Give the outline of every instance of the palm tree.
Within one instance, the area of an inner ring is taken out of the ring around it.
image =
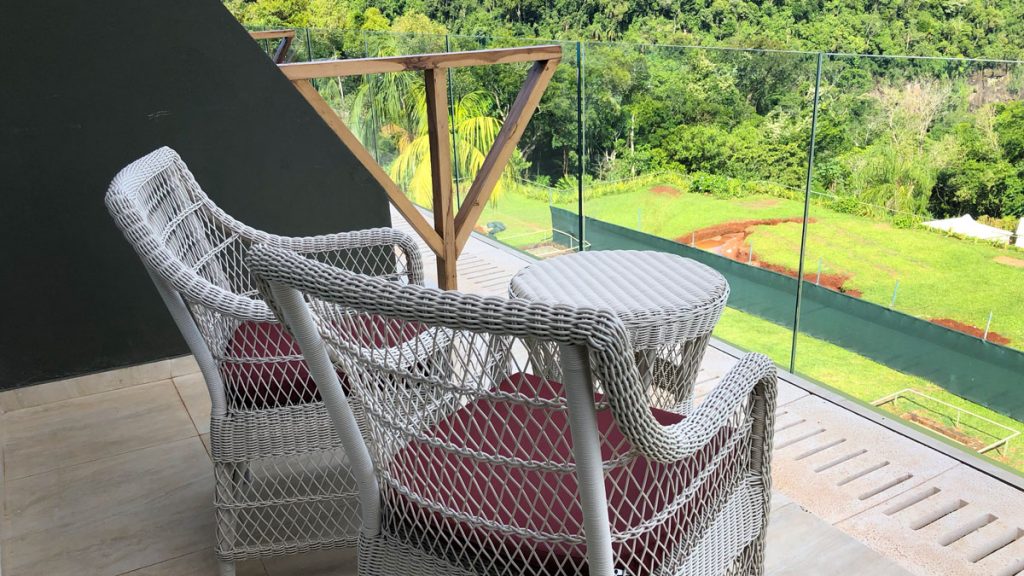
[[[375,136],[382,136],[394,145],[395,154],[388,167],[389,174],[414,202],[423,205],[430,205],[432,198],[429,143],[424,86],[412,74],[384,74],[377,83],[366,82],[360,87],[353,100],[351,122],[355,132],[365,144],[370,144]],[[455,101],[449,120],[452,128],[451,145],[455,178],[461,182],[474,180],[502,125],[502,121],[490,115],[495,103],[485,92],[470,92]],[[521,159],[515,157],[496,185],[490,200],[496,203],[504,191],[515,185],[512,165],[521,163]]]
[[[353,99],[348,119],[357,137],[368,147],[372,146],[381,132],[384,126],[393,125],[407,131],[412,131],[425,116],[425,109],[421,103],[423,97],[423,87],[416,74],[404,73],[390,73],[377,75],[367,78],[358,88]]]

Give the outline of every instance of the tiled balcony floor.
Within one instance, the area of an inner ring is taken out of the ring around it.
[[[213,575],[212,469],[207,451],[209,403],[204,384],[193,361],[188,357],[0,393],[3,470],[2,573],[7,576],[102,576]],[[790,384],[781,382],[773,474],[776,488],[769,528],[767,574],[815,575],[988,574],[1011,576],[1024,571],[1024,496],[1018,491]],[[460,287],[465,291],[502,294],[512,273],[529,262],[475,238],[460,261]],[[302,576],[355,574],[354,551],[333,551],[240,564],[239,575]],[[709,351],[702,366],[698,394],[706,394],[734,360],[725,347]],[[978,518],[996,518],[973,530]]]
[[[217,574],[212,552],[212,471],[207,450],[209,407],[205,386],[190,357],[54,383],[0,395],[0,401],[9,411],[4,414],[4,463],[3,574],[8,576],[121,575],[143,576]],[[782,493],[776,493],[770,529],[769,574],[815,574],[831,572],[830,567],[846,565],[843,574],[905,574],[895,564],[803,509]],[[239,575],[308,576],[316,574],[355,574],[354,553],[340,550],[241,564]],[[732,357],[714,350],[708,356],[702,388],[710,388]],[[794,402],[797,394],[790,389],[783,397]]]

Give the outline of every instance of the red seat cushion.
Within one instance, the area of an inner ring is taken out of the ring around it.
[[[612,533],[621,533],[664,513],[665,520],[635,537],[612,544],[620,568],[633,575],[650,574],[681,541],[693,519],[729,489],[719,480],[735,477],[735,467],[741,462],[739,449],[734,449],[684,503],[676,502],[721,451],[732,436],[733,428],[723,428],[705,448],[686,461],[665,465],[629,453],[633,450],[607,409],[597,412],[604,461],[623,456],[626,462],[608,471],[605,479]],[[582,534],[582,516],[575,472],[516,468],[469,458],[426,443],[413,442],[404,447],[393,460],[392,474],[415,494],[453,510],[485,520],[549,534]],[[388,497],[393,528],[434,553],[465,557],[480,554],[489,571],[500,571],[503,564],[529,567],[532,574],[555,575],[586,573],[585,546],[538,541],[455,521],[416,504],[396,491]],[[432,431],[436,439],[491,456],[569,463],[573,461],[567,412],[480,398],[440,422]],[[499,385],[499,391],[549,399],[562,394],[561,384],[546,382],[532,375],[515,374]],[[682,421],[682,415],[652,408],[652,414],[664,426]]]
[[[229,406],[245,409],[260,409],[315,402],[321,400],[315,384],[302,357],[301,349],[284,327],[280,323],[247,321],[236,327],[225,349],[228,360],[224,361],[221,368],[227,391]],[[362,325],[348,327],[349,336],[364,346],[379,348],[398,345],[413,338],[423,330],[422,326],[376,316],[360,316],[357,321]],[[342,386],[347,390],[347,376],[338,371]],[[288,360],[276,359],[283,357],[296,357]]]

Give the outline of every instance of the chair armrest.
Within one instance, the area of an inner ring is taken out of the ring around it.
[[[763,446],[755,446],[755,461],[751,462],[751,468],[760,467],[766,462],[771,441],[771,422],[774,416],[777,384],[776,370],[771,360],[762,354],[747,354],[725,375],[700,406],[678,423],[666,426],[656,422],[653,417],[635,417],[623,418],[616,414],[624,433],[633,445],[647,458],[664,463],[670,463],[691,457],[715,439],[722,428],[733,422],[737,411],[744,408],[744,403],[749,402],[752,433]],[[615,411],[614,399],[611,407]]]
[[[423,275],[422,258],[417,245],[410,235],[392,228],[379,228],[305,237],[287,237],[269,233],[253,228],[233,218],[207,198],[205,207],[224,227],[251,244],[262,244],[303,254],[334,266],[365,275],[399,278],[405,276],[410,284],[423,286]],[[371,249],[376,247],[385,248],[389,247],[398,248],[400,265],[404,259],[404,267],[397,271],[382,272],[381,265],[396,264],[383,261],[381,252],[368,252],[362,249]]]
[[[325,263],[360,274],[397,280],[404,277],[408,283],[422,286],[424,281],[422,258],[418,247],[412,237],[401,231],[389,228],[375,228],[334,234],[309,237],[287,237],[267,235],[261,243],[303,254]],[[378,247],[385,250],[373,250]],[[397,250],[397,254],[388,248]]]

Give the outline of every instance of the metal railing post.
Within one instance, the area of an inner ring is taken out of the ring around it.
[[[797,275],[797,290],[794,311],[794,317],[789,372],[796,373],[795,366],[803,287],[803,281],[809,212],[813,173],[816,133],[820,94],[821,81],[824,53],[819,52],[817,56],[815,84],[813,102],[810,140],[808,147],[808,155],[800,248],[799,261]]]
[[[377,118],[376,109],[377,96],[376,93],[376,75],[372,75],[367,79],[370,83],[371,103],[370,102],[371,124],[371,136],[373,148],[374,159],[379,165],[380,159],[377,139],[377,135],[380,129]],[[363,30],[364,50],[364,57],[370,58],[369,50],[367,32]]]
[[[578,161],[577,178],[579,234],[578,245],[578,251],[585,251],[585,224],[584,201],[584,185],[583,181],[585,172],[584,159],[585,148],[584,87],[584,55],[582,42],[576,41],[577,94],[577,149]]]
[[[455,104],[452,81],[455,70],[450,70],[447,76],[447,86],[449,115],[452,120],[450,124],[451,143],[453,160],[453,177],[455,189],[456,200],[455,209],[458,210],[461,206],[460,175],[458,149],[458,144],[456,135],[455,114]],[[445,52],[451,52],[450,38],[448,34],[445,35]]]

